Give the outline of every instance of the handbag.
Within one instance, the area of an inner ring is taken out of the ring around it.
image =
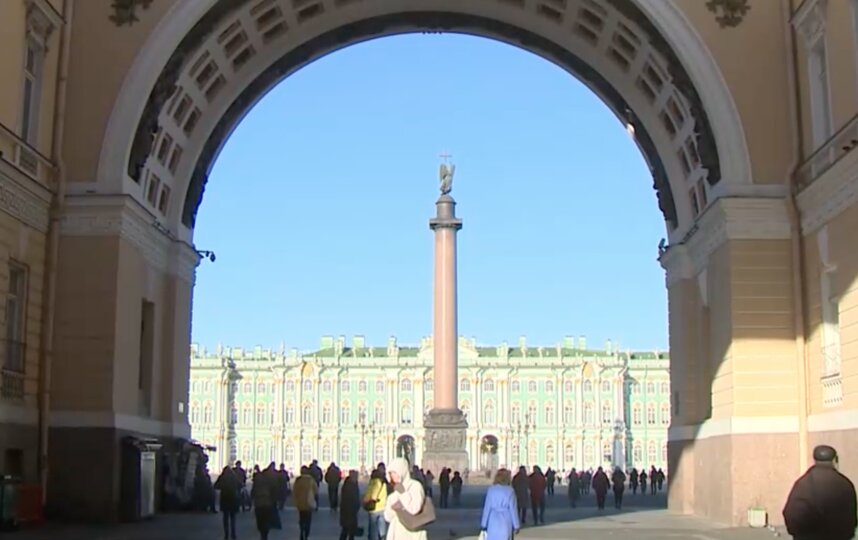
[[[365,501],[364,500],[363,507],[367,512],[374,512],[376,508],[378,501],[374,499],[371,500]]]
[[[424,498],[424,503],[419,512],[415,514],[411,514],[402,507],[401,503],[398,503],[392,507],[396,513],[398,519],[403,526],[411,532],[416,532],[424,530],[426,526],[436,520],[436,515],[434,505],[431,498]]]

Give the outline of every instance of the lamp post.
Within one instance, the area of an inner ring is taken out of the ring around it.
[[[360,410],[359,415],[358,422],[354,425],[354,429],[360,433],[361,437],[361,467],[364,471],[366,468],[366,463],[367,451],[365,443],[366,441],[366,436],[369,432],[374,439],[376,432],[376,428],[373,422],[367,422],[366,410]]]
[[[536,428],[534,415],[529,412],[525,414],[525,419],[524,423],[518,422],[514,430],[515,431],[520,442],[521,436],[524,435],[525,441],[525,454],[526,458],[530,456],[528,455],[529,449],[529,437],[531,433],[535,431]],[[519,460],[521,463],[521,451],[519,451]]]

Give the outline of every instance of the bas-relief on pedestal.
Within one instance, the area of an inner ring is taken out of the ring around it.
[[[424,425],[426,429],[425,442],[426,447],[422,465],[425,470],[440,471],[443,467],[462,472],[468,467],[468,455],[466,449],[466,442],[467,422],[462,411],[458,409],[433,409],[426,414]]]

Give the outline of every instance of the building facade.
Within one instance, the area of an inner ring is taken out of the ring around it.
[[[193,438],[218,449],[211,458],[217,469],[236,460],[263,465],[273,461],[294,469],[315,459],[361,470],[400,455],[420,464],[424,446],[423,417],[433,406],[432,343],[428,337],[418,346],[401,346],[391,337],[386,347],[372,347],[356,336],[348,347],[345,338],[324,337],[319,350],[305,354],[258,348],[250,350],[220,348],[213,352],[192,346],[189,412]],[[468,420],[467,445],[471,471],[491,471],[499,466],[538,465],[564,471],[609,466],[666,468],[667,435],[670,422],[669,358],[665,352],[620,352],[608,342],[603,350],[587,349],[585,338],[566,338],[555,347],[532,347],[522,337],[517,346],[484,347],[465,337],[459,340],[459,400]]]

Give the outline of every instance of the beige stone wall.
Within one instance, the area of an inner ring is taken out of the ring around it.
[[[789,93],[783,90],[787,80],[786,28],[783,22],[789,18],[781,1],[754,1],[752,9],[738,27],[725,29],[720,27],[703,2],[674,1],[692,23],[716,60],[727,85],[731,92],[742,121],[752,162],[754,183],[783,183],[792,161]]]

